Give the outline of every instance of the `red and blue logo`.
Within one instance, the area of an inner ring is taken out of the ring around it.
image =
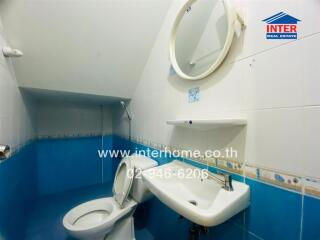
[[[298,25],[297,25],[300,20],[287,14],[283,12],[280,12],[276,14],[261,21],[267,22],[266,23],[266,39],[297,39],[297,31]]]

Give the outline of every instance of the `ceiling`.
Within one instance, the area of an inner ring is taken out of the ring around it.
[[[131,98],[142,72],[158,32],[169,7],[171,0],[2,0],[0,3],[1,15],[7,38],[12,47],[20,49],[24,52],[24,56],[14,60],[15,71],[20,86],[24,88],[43,89],[124,98]]]

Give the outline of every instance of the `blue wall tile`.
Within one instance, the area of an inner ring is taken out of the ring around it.
[[[251,204],[246,213],[246,226],[249,231],[262,238],[265,239],[279,240],[288,239],[292,240],[299,239],[300,231],[301,208],[302,196],[299,194],[278,188],[252,180],[246,178],[246,182],[250,187],[250,198]]]
[[[303,232],[302,239],[305,240],[320,240],[320,199],[315,198],[307,196],[305,196],[304,198],[303,225],[303,229],[302,227]]]
[[[114,159],[110,156],[105,157],[107,158],[103,158],[103,182],[109,182],[113,181],[113,161]],[[113,137],[111,136],[104,136],[103,139],[103,146],[104,150],[112,150],[113,148]]]
[[[222,240],[247,240],[246,232],[243,228],[239,226],[234,223],[236,220],[234,219],[239,217],[237,215],[227,221],[226,222],[214,227],[209,228],[209,233],[210,234],[202,236],[203,240],[209,239]],[[242,215],[241,213],[240,216]]]
[[[120,151],[129,151],[131,146],[131,143],[127,140],[117,136],[113,136],[113,142],[112,149],[119,152]],[[117,168],[122,158],[119,153],[119,156],[116,156],[118,157],[112,159],[112,162],[113,174],[115,174]],[[114,179],[114,176],[113,177]]]
[[[31,143],[26,146],[16,154],[6,161],[0,164],[0,239],[12,240],[19,239],[23,239],[26,223],[36,197],[36,159],[35,144]]]
[[[8,240],[23,239],[26,221],[37,195],[49,194],[103,182],[112,182],[114,173],[122,157],[113,159],[109,156],[103,160],[103,170],[102,162],[96,151],[101,148],[101,137],[69,139],[42,140],[29,145],[9,160],[0,165],[0,238]],[[251,196],[251,205],[247,210],[235,216],[223,224],[209,229],[209,234],[201,236],[201,240],[252,240],[263,239],[267,240],[288,239],[292,240],[299,239],[300,229],[302,195],[249,179],[245,178],[246,183],[250,186]],[[145,224],[155,239],[187,239],[190,222],[185,219],[180,219],[178,214],[155,198],[143,205],[147,211]],[[304,200],[303,223],[303,240],[320,240],[320,224],[318,219],[320,214],[320,200],[306,196]],[[140,144],[132,143],[122,138],[114,136],[104,136],[104,149],[125,150],[132,149],[147,150],[147,147]],[[173,158],[160,157],[154,158],[160,165],[170,162]],[[243,177],[234,174],[234,180],[243,181]],[[188,161],[186,162],[198,166],[196,162]],[[217,169],[209,167],[214,173]]]
[[[99,183],[102,183],[102,160],[98,155],[98,149],[101,149],[101,137],[89,137],[87,138],[55,139],[43,140],[37,142],[37,155],[38,177],[38,191],[40,195],[49,194],[63,191]],[[107,168],[111,168],[112,164],[109,159],[105,159],[105,167],[104,172],[106,173],[104,181],[111,181],[111,171]],[[112,149],[112,137],[105,137],[104,149]]]
[[[156,198],[153,198],[150,202],[150,206],[148,210],[149,216],[148,215],[147,227],[154,237],[155,240],[166,239],[172,239],[183,240],[188,239],[188,229],[190,222],[183,218],[179,218],[179,214],[178,214],[169,208]]]

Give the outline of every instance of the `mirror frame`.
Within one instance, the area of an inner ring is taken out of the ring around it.
[[[215,62],[204,72],[196,76],[192,76],[188,75],[182,71],[177,62],[176,57],[175,50],[176,40],[176,36],[179,25],[183,17],[189,6],[199,0],[188,0],[182,7],[179,11],[172,28],[169,46],[169,55],[171,63],[175,71],[181,78],[189,80],[198,80],[202,79],[206,77],[212,73],[218,68],[225,58],[231,46],[233,38],[235,32],[234,25],[235,20],[237,20],[237,15],[234,9],[230,8],[226,0],[222,0],[226,11],[228,22],[228,30],[225,43],[220,54]]]

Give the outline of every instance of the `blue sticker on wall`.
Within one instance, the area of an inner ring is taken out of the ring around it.
[[[194,87],[196,88],[192,88],[188,90],[188,102],[191,103],[198,102],[200,99],[200,91],[199,87]]]

